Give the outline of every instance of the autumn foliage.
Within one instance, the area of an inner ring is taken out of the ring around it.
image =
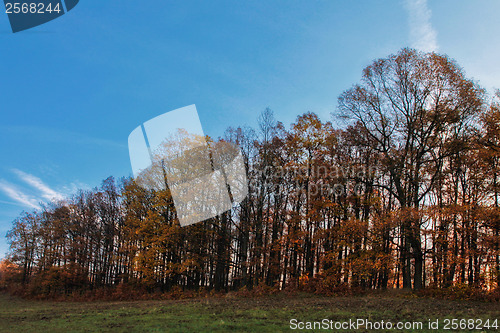
[[[336,115],[347,120],[349,124],[341,130],[310,112],[303,114],[288,128],[275,120],[269,108],[259,116],[259,128],[229,128],[221,140],[239,145],[244,154],[249,181],[249,195],[243,202],[221,216],[183,228],[179,226],[169,190],[157,191],[143,189],[131,179],[106,179],[99,188],[80,192],[65,201],[51,204],[40,211],[25,213],[15,220],[8,237],[12,245],[8,260],[1,263],[0,280],[4,286],[20,287],[30,295],[59,295],[109,289],[148,292],[184,292],[246,290],[266,292],[297,289],[325,293],[394,288],[448,290],[469,294],[477,291],[493,292],[500,284],[500,209],[499,205],[500,151],[500,111],[498,100],[488,98],[484,90],[466,76],[461,68],[446,56],[403,49],[398,54],[377,60],[365,69],[360,82],[340,95]]]

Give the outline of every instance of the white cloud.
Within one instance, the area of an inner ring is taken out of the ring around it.
[[[37,199],[31,196],[24,193],[18,189],[13,185],[0,180],[0,190],[4,192],[7,196],[21,204],[26,207],[29,207],[35,209],[40,209]]]
[[[432,26],[431,21],[431,17],[432,13],[427,4],[427,0],[407,0],[406,5],[409,17],[410,37],[411,46],[416,49],[427,52],[438,50],[437,33]]]
[[[112,149],[120,149],[122,150],[127,149],[127,145],[120,142],[99,138],[84,135],[84,134],[67,130],[34,126],[14,126],[0,125],[0,131],[5,132],[5,131],[15,133],[30,133],[30,135],[36,136],[40,140],[47,142],[69,142],[74,145],[83,145],[87,146],[92,145]]]
[[[12,202],[8,201],[0,200],[1,205],[2,204],[14,205],[36,209],[40,209],[43,202],[56,201],[63,200],[79,189],[87,189],[91,187],[81,182],[71,183],[67,186],[62,187],[59,191],[53,189],[42,181],[41,179],[33,175],[17,169],[11,169],[21,180],[30,187],[24,187],[19,185],[15,185],[3,179],[0,179],[0,192],[2,192],[8,197],[13,200]]]
[[[0,204],[12,205],[14,206],[25,207],[25,205],[18,202],[14,202],[8,201],[0,200]]]
[[[91,186],[85,183],[78,181],[74,182],[72,182],[68,185],[66,185],[60,188],[60,190],[68,197],[75,193],[79,190],[90,190]]]
[[[29,174],[17,169],[13,169],[13,172],[17,174],[19,178],[29,185],[41,192],[41,196],[45,199],[50,200],[61,200],[65,197],[60,193],[59,193],[52,189],[47,185],[39,178],[30,174]]]

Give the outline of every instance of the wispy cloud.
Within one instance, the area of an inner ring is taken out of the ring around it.
[[[4,181],[0,181],[0,190],[4,192],[7,196],[26,207],[29,207],[35,209],[40,209],[37,199],[32,196],[26,194],[20,190],[15,186]]]
[[[432,28],[431,19],[432,13],[427,4],[427,0],[406,0],[406,6],[409,16],[410,38],[411,46],[416,49],[427,52],[438,50],[437,33],[433,27]]]
[[[41,179],[33,175],[29,174],[17,169],[13,169],[13,172],[18,175],[19,178],[26,183],[41,192],[42,198],[49,200],[61,200],[65,197],[62,194],[57,192],[44,183]]]
[[[22,186],[17,186],[0,178],[0,191],[4,193],[4,194],[15,202],[11,202],[1,201],[3,204],[18,205],[35,209],[40,209],[40,203],[44,201],[63,200],[65,195],[53,189],[42,181],[41,179],[33,175],[17,169],[12,169],[12,172],[16,174],[25,184],[29,185],[29,188],[22,188]]]
[[[10,205],[14,206],[23,207],[27,206],[24,204],[22,204],[18,202],[8,201],[0,200],[0,204]]]
[[[42,140],[46,142],[69,142],[76,145],[95,146],[112,149],[127,149],[127,145],[123,142],[117,142],[112,140],[99,138],[90,136],[84,134],[63,129],[34,126],[16,125],[17,126],[7,125],[0,125],[0,131],[4,132],[21,133],[29,133],[29,135],[37,138],[37,140]]]
[[[68,197],[72,194],[76,193],[79,190],[90,190],[91,186],[85,183],[79,181],[75,181],[61,187],[60,190],[64,193],[66,197]]]

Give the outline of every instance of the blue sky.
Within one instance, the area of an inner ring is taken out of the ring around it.
[[[277,118],[287,124],[293,122],[298,114],[313,110],[326,122],[335,110],[338,95],[359,80],[362,69],[374,59],[386,56],[408,46],[445,53],[457,60],[467,73],[490,91],[500,87],[500,27],[498,23],[499,1],[396,1],[149,1],[97,1],[81,0],[77,7],[60,18],[34,29],[12,34],[6,14],[0,13],[0,157],[0,258],[8,249],[4,235],[22,210],[31,210],[43,202],[73,193],[78,188],[92,188],[111,175],[118,177],[132,175],[127,146],[128,135],[138,125],[162,113],[195,103],[206,134],[218,138],[228,126],[255,125],[258,114],[266,107],[273,109]]]

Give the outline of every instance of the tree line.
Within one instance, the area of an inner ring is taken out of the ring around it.
[[[395,54],[375,61],[364,69],[360,82],[341,94],[334,120],[346,120],[341,129],[310,112],[300,115],[288,128],[276,119],[269,108],[259,115],[257,130],[247,127],[229,128],[220,140],[238,145],[243,152],[250,190],[245,200],[220,216],[186,227],[180,228],[170,191],[141,188],[132,178],[104,180],[101,186],[89,191],[81,191],[67,200],[50,203],[41,210],[20,214],[7,235],[11,245],[9,256],[1,265],[0,276],[5,281],[35,288],[40,294],[63,293],[124,285],[155,291],[211,289],[221,291],[267,286],[278,289],[309,286],[321,292],[341,288],[380,289],[466,286],[484,291],[497,289],[500,282],[500,218],[499,197],[500,157],[500,92],[493,99],[475,82],[468,78],[456,62],[445,55],[404,49]]]

